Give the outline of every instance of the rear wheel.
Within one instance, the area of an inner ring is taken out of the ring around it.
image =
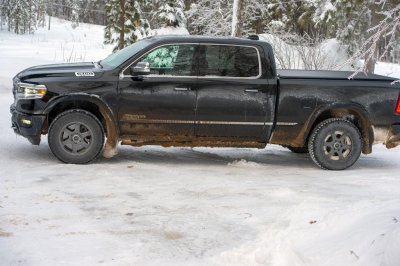
[[[48,143],[53,154],[62,162],[76,164],[85,164],[95,159],[100,153],[103,148],[104,142],[104,130],[99,120],[92,114],[86,111],[78,109],[73,109],[60,114],[55,119],[51,124],[48,135]]]
[[[362,142],[361,135],[358,129],[354,124],[347,120],[334,118],[332,119],[328,119],[320,123],[313,131],[310,138],[308,147],[311,159],[319,166],[324,169],[335,170],[342,170],[350,167],[357,161],[361,153],[362,147]]]

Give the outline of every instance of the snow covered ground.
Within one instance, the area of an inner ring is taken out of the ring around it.
[[[165,148],[150,146],[141,148],[121,147],[118,156],[110,160],[100,159],[89,165],[63,165],[52,156],[45,137],[39,147],[30,145],[24,138],[16,136],[10,128],[9,106],[12,102],[10,79],[16,72],[30,65],[63,61],[68,57],[88,61],[99,60],[111,51],[110,47],[102,46],[102,28],[83,24],[73,32],[69,24],[53,23],[53,31],[39,30],[34,36],[17,36],[0,31],[0,150],[0,265],[196,265],[270,265],[274,266],[323,265],[400,266],[400,149],[387,150],[381,146],[374,147],[374,153],[363,157],[349,170],[339,172],[318,170],[306,155],[298,155],[278,146],[270,146],[266,149],[200,148]],[[74,50],[76,55],[64,57],[62,51],[68,56]]]
[[[44,28],[40,28],[32,35],[17,35],[4,31],[0,31],[0,90],[4,90],[10,87],[10,78],[20,71],[32,65],[57,63],[62,62],[70,62],[97,61],[104,58],[112,52],[112,46],[103,44],[104,27],[90,24],[83,24],[79,27],[73,30],[70,23],[60,19],[52,18],[51,27],[51,32]]]

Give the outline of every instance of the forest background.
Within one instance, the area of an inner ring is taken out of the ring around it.
[[[374,73],[376,62],[380,61],[398,64],[400,60],[400,5],[398,0],[303,0],[178,0],[174,1],[166,0],[0,0],[0,29],[22,34],[32,34],[40,27],[51,29],[51,18],[56,17],[71,21],[72,27],[77,28],[81,22],[105,26],[104,35],[104,44],[115,44],[115,51],[141,39],[155,34],[154,29],[167,28],[187,29],[188,34],[243,37],[255,34],[264,34],[276,49],[278,66],[282,68],[324,69],[339,69],[347,64],[367,73]],[[331,39],[337,41],[346,52],[348,60],[339,64],[327,64],[328,57],[321,55],[322,44]],[[292,58],[294,54],[282,54],[288,50],[292,51],[294,46],[296,57],[305,57],[300,65]],[[292,49],[286,49],[289,45]]]

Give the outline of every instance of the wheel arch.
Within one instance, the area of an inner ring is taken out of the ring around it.
[[[342,118],[350,121],[354,123],[361,133],[363,145],[362,150],[363,154],[368,154],[372,152],[372,145],[374,141],[374,133],[369,115],[365,108],[359,104],[355,103],[344,103],[340,104],[333,104],[322,106],[314,111],[305,124],[303,128],[304,135],[302,136],[303,140],[303,145],[306,144],[310,135],[316,126],[321,122],[327,119],[332,118]]]
[[[106,136],[106,142],[103,154],[105,157],[109,158],[115,155],[119,137],[118,125],[113,112],[109,106],[100,98],[92,95],[73,94],[59,97],[48,105],[44,111],[47,118],[42,130],[46,134],[50,125],[57,115],[58,115],[65,111],[73,109],[81,109],[90,112],[98,118],[102,124],[104,128]]]

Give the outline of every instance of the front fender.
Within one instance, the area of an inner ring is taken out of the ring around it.
[[[116,150],[119,139],[119,130],[116,115],[103,99],[96,95],[80,93],[76,93],[57,97],[50,101],[44,110],[44,114],[48,115],[54,108],[60,104],[68,102],[88,102],[96,105],[105,121],[106,127],[106,138],[107,138],[103,155],[104,157],[109,158],[113,157],[116,153],[117,149]]]

